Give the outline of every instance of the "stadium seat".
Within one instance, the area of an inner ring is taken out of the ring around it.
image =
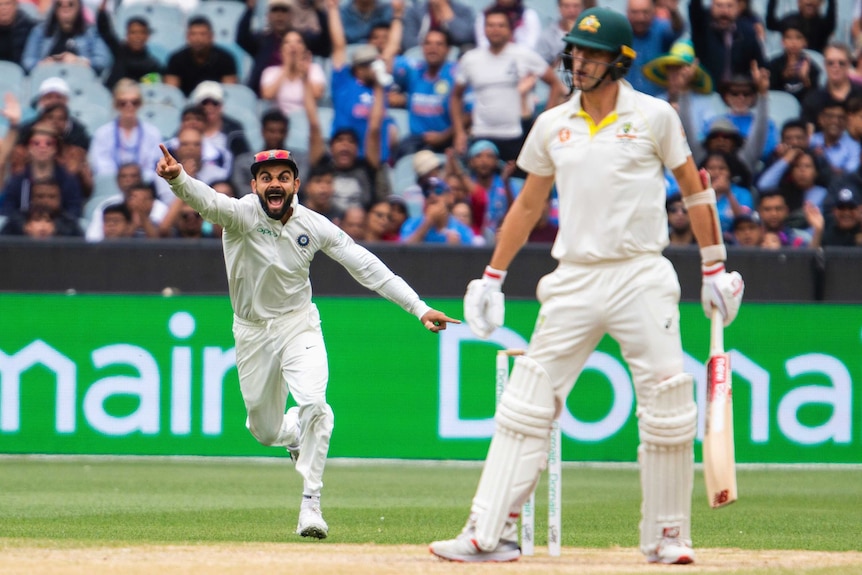
[[[249,108],[238,106],[229,106],[226,101],[223,111],[224,115],[229,117],[237,121],[242,125],[245,136],[252,150],[259,150],[263,145],[263,141],[261,133],[260,120],[255,108]]]
[[[819,70],[818,84],[821,89],[826,85],[826,68],[823,54],[809,49],[804,49],[804,52]]]
[[[69,106],[70,110],[70,115],[79,121],[87,129],[88,133],[92,135],[96,129],[112,120],[115,114],[112,106],[105,106],[89,104],[84,100],[70,100]]]
[[[398,129],[399,137],[403,139],[410,135],[409,112],[403,108],[389,108],[387,111],[388,115],[395,123]]]
[[[540,17],[544,28],[545,27],[559,18],[559,9],[557,0],[530,0],[524,4],[527,6],[534,9]],[[600,2],[600,4],[605,7],[607,0]]]
[[[245,83],[253,65],[253,60],[239,45],[234,42],[228,43],[218,42],[217,45],[231,53],[234,57],[237,69],[237,74],[240,83]]]
[[[167,65],[169,59],[172,52],[166,47],[161,44],[151,41],[147,43],[149,52],[160,62],[163,67]]]
[[[769,116],[775,124],[777,129],[780,130],[783,124],[788,120],[801,117],[801,106],[796,98],[787,92],[770,90],[768,94],[769,112]]]
[[[216,43],[234,43],[236,40],[236,33],[237,25],[246,9],[246,2],[239,2],[231,0],[210,0],[199,3],[197,7],[190,12],[189,17],[199,15],[206,16],[212,24]]]
[[[389,172],[390,174],[392,189],[395,194],[401,195],[406,188],[416,183],[416,173],[413,164],[413,160],[414,154],[410,154],[400,158]]]
[[[154,84],[142,84],[141,89],[143,100],[145,104],[156,103],[173,107],[181,111],[186,106],[187,100],[182,91],[178,88],[168,84],[156,83]]]
[[[257,95],[247,86],[243,84],[225,84],[221,84],[224,94],[224,103],[225,109],[229,108],[233,109],[238,108],[242,108],[256,113],[259,111],[260,105]]]
[[[164,139],[168,139],[174,135],[179,127],[180,121],[181,111],[173,106],[159,103],[146,103],[139,109],[139,118],[147,122],[156,126]]]
[[[28,98],[26,75],[22,67],[15,62],[0,60],[0,98],[6,93],[10,92],[15,95],[19,102],[25,105],[24,100]]]
[[[95,176],[92,195],[87,199],[83,209],[83,218],[89,222],[91,220],[96,207],[107,198],[116,194],[120,193],[115,174],[103,174]]]
[[[309,130],[308,120],[304,110],[300,110],[289,115],[290,125],[287,141],[288,149],[308,150],[310,133]],[[334,108],[322,106],[318,108],[318,114],[320,119],[322,135],[325,141],[328,141],[332,130],[332,125],[334,114]]]
[[[92,82],[79,83],[70,86],[71,91],[70,100],[70,107],[75,107],[75,102],[80,102],[84,105],[101,107],[105,109],[110,113],[113,113],[113,93],[99,81],[90,81]]]

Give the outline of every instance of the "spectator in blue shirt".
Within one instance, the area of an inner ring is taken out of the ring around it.
[[[634,62],[626,78],[636,90],[655,96],[662,92],[662,87],[648,80],[642,72],[642,67],[649,62],[668,52],[679,34],[673,30],[670,21],[656,18],[655,4],[653,0],[628,0],[627,17],[632,26],[633,34],[633,43],[632,47],[636,53]]]
[[[846,132],[847,116],[843,103],[832,101],[826,104],[818,115],[818,123],[822,130],[815,133],[810,137],[810,146],[817,153],[825,157],[831,166],[833,175],[839,176],[846,173],[851,173],[857,170],[860,164],[860,144]]]
[[[395,59],[393,70],[394,81],[401,91],[399,101],[409,112],[410,133],[399,142],[398,156],[408,155],[422,149],[428,149],[442,154],[452,143],[452,125],[449,110],[450,95],[454,84],[454,63],[446,59],[450,46],[449,36],[441,30],[433,28],[428,30],[422,42],[423,59],[419,60],[411,60],[402,56]]]
[[[453,245],[473,245],[474,235],[470,228],[452,215],[451,210],[454,203],[453,194],[445,182],[437,178],[429,178],[423,187],[423,193],[425,197],[425,203],[422,215],[406,220],[401,229],[401,241],[409,244],[426,243],[443,243]]]
[[[456,0],[428,0],[424,2],[414,2],[404,13],[404,32],[402,40],[402,49],[406,50],[417,45],[421,45],[428,32],[433,29],[437,29],[447,34],[450,40],[450,44],[458,47],[462,53],[475,46],[474,22],[476,17],[473,8]]]

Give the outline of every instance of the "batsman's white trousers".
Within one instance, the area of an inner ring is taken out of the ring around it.
[[[295,467],[304,479],[303,495],[319,495],[333,424],[332,412],[326,401],[328,374],[327,356],[317,307],[313,303],[272,320],[250,321],[234,316],[233,330],[236,346],[236,361],[240,386],[248,417],[247,427],[262,445],[285,446],[300,442],[300,456]],[[298,406],[301,437],[296,439],[294,426],[284,425],[286,402],[289,393]]]
[[[541,279],[536,289],[541,308],[529,346],[528,355],[547,371],[554,388],[557,416],[590,355],[606,332],[618,342],[632,375],[638,404],[645,407],[650,400],[665,401],[653,392],[659,383],[684,371],[679,322],[680,287],[675,270],[668,260],[657,254],[640,256],[629,260],[586,264],[561,263],[556,270]],[[651,466],[642,473],[642,481],[648,494],[652,485],[663,484],[670,492],[691,493],[693,478],[690,466],[680,466],[680,472],[660,477],[662,469]],[[655,510],[658,515],[673,514],[689,521],[691,497],[673,509],[667,501],[644,502],[645,508],[669,507]],[[642,547],[654,546],[659,526],[644,529]],[[693,444],[689,441],[680,446],[679,460],[691,462],[693,456]]]

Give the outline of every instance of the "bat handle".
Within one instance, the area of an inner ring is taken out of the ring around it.
[[[724,345],[723,341],[724,329],[724,323],[721,313],[718,308],[713,307],[711,315],[710,355],[712,355],[724,353]]]

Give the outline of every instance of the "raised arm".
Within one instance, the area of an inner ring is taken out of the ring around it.
[[[333,70],[341,69],[347,62],[347,44],[338,0],[326,0],[327,15],[329,22],[329,30],[332,46],[332,55],[331,55]]]
[[[384,88],[375,80],[373,88],[373,102],[369,115],[368,124],[365,137],[365,159],[374,169],[379,169],[381,165],[382,149],[382,129],[384,117],[384,100],[386,96]]]
[[[465,154],[467,145],[467,134],[464,119],[465,114],[463,109],[464,105],[463,97],[466,90],[466,85],[456,83],[453,87],[450,99],[450,115],[453,133],[453,146],[458,154]]]
[[[382,52],[381,57],[386,64],[386,70],[392,74],[394,58],[400,53],[403,35],[404,25],[403,17],[405,9],[404,6],[404,0],[392,0],[392,6],[393,18],[390,27],[387,43]]]

